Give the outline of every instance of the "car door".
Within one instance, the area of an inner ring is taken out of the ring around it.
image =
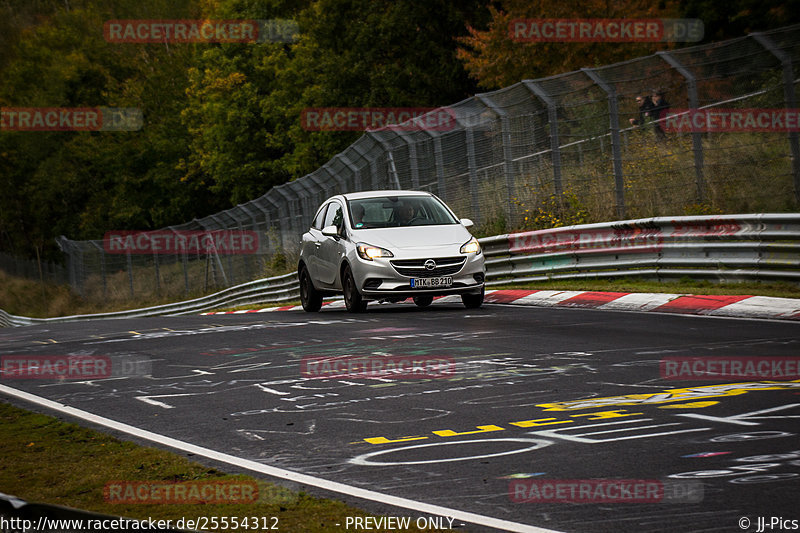
[[[326,239],[321,232],[324,223],[326,210],[329,204],[324,204],[318,211],[303,243],[303,257],[307,268],[312,279],[316,280],[320,280],[319,271],[320,273],[319,260],[320,248],[324,239]]]
[[[341,237],[322,236],[318,250],[317,258],[318,264],[318,273],[316,278],[329,287],[333,285],[337,275],[339,259],[341,257],[343,246]],[[343,207],[338,201],[334,200],[329,205],[324,218],[323,228],[333,225],[336,226],[341,234],[343,233],[344,224]]]

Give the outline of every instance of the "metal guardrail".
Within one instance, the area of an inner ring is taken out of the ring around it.
[[[730,281],[739,280],[780,280],[800,282],[800,214],[747,214],[741,215],[662,217],[582,225],[480,238],[487,260],[487,286],[533,281],[637,276],[660,279],[686,276]],[[178,316],[218,308],[281,302],[299,298],[299,284],[294,273],[243,283],[205,297],[177,303],[119,312],[39,319],[10,315],[0,309],[0,326],[19,326],[78,320],[154,316]]]
[[[283,302],[299,298],[299,284],[295,273],[283,275],[244,283],[207,296],[191,300],[158,306],[124,311],[50,318],[32,318],[12,315],[0,310],[0,327],[11,326],[23,326],[47,323],[97,319],[130,318],[152,316],[176,316],[197,313],[216,308]]]
[[[741,215],[662,217],[575,226],[489,237],[481,240],[487,259],[487,285],[492,286],[514,282],[635,276],[660,279],[686,276],[730,281],[747,279],[800,281],[800,214],[751,214]]]

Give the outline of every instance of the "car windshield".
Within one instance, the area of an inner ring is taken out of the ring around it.
[[[459,222],[439,200],[431,196],[381,196],[376,197],[351,200],[348,202],[350,215],[351,226],[356,229],[436,225],[455,224]]]

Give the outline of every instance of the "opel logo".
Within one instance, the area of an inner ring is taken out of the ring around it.
[[[431,271],[435,269],[436,267],[436,263],[433,259],[429,259],[425,261],[424,266],[426,270]]]

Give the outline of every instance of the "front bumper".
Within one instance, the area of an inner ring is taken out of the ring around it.
[[[464,258],[463,265],[456,271],[452,268],[444,267],[439,271],[435,270],[431,272],[414,274],[410,268],[398,267],[397,263],[408,264],[416,259],[377,258],[372,261],[356,260],[353,270],[355,280],[363,297],[370,300],[389,298],[407,298],[417,296],[433,296],[455,294],[477,294],[483,291],[485,280],[484,254],[454,255],[447,259]],[[410,283],[412,278],[435,277],[446,277],[452,277],[452,285],[444,287],[426,288],[414,288]],[[427,258],[420,258],[416,261],[424,262]],[[406,273],[401,275],[398,269]]]

